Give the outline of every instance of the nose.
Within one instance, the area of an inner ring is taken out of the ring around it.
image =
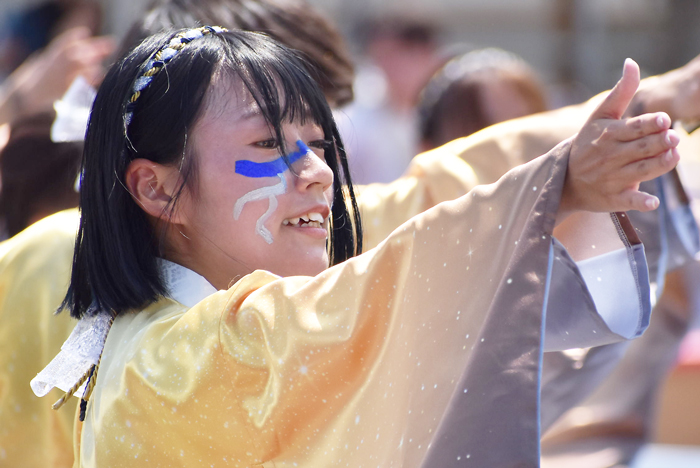
[[[334,178],[333,172],[323,159],[313,151],[302,141],[298,139],[297,144],[300,152],[304,153],[304,156],[299,159],[293,166],[295,177],[295,185],[299,191],[304,191],[316,187],[321,188],[323,192],[332,185]]]

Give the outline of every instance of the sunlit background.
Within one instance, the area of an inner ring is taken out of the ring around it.
[[[700,1],[696,0],[307,0],[334,20],[348,40],[357,63],[361,65],[368,61],[363,55],[362,30],[368,20],[397,15],[431,25],[437,33],[436,54],[442,58],[480,48],[498,47],[517,54],[532,66],[545,86],[549,108],[554,108],[582,101],[611,87],[620,76],[624,59],[629,56],[640,64],[643,76],[655,75],[681,66],[700,53]],[[654,439],[659,445],[656,451],[652,449],[639,464],[639,468],[700,466],[700,335],[693,333],[684,342],[678,365],[667,382],[660,403],[660,414]],[[120,41],[132,22],[141,15],[148,3],[144,0],[96,0],[103,8],[102,33],[112,35]],[[31,0],[1,0],[0,5],[0,24],[7,24],[12,14],[40,2]]]
[[[516,53],[532,64],[551,88],[553,106],[585,98],[610,87],[619,75],[623,59],[630,56],[640,64],[645,74],[656,74],[682,65],[700,52],[700,2],[692,0],[354,0],[308,0],[332,17],[350,40],[356,39],[356,30],[363,20],[381,15],[397,13],[414,16],[433,23],[441,32],[442,45],[466,48],[496,46]],[[104,32],[121,38],[132,21],[138,17],[148,3],[144,0],[98,0],[104,7]],[[3,0],[0,4],[0,18],[10,12],[39,2],[32,0]]]

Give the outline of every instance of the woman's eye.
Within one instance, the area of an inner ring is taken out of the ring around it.
[[[326,140],[320,139],[322,140],[318,140],[310,141],[308,144],[309,147],[319,149],[326,150],[330,148],[332,146],[332,142],[328,140]]]
[[[279,146],[277,140],[273,139],[267,139],[269,140],[264,140],[254,143],[255,146],[266,149],[274,149],[278,147]]]

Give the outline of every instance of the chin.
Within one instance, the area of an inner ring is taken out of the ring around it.
[[[324,255],[323,258],[301,258],[284,266],[280,272],[273,272],[283,277],[292,276],[315,276],[323,272],[328,268],[329,264],[327,255]]]

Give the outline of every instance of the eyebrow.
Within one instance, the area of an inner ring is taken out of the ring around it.
[[[300,150],[286,155],[286,162],[285,157],[281,156],[275,160],[263,163],[260,163],[248,160],[242,160],[236,161],[235,168],[235,172],[244,176],[253,178],[274,177],[282,173],[287,170],[289,166],[306,154],[312,151],[302,140],[297,140],[296,143]]]
[[[250,105],[245,107],[239,120],[245,120],[258,117],[262,117],[263,113],[261,109],[256,105]]]

